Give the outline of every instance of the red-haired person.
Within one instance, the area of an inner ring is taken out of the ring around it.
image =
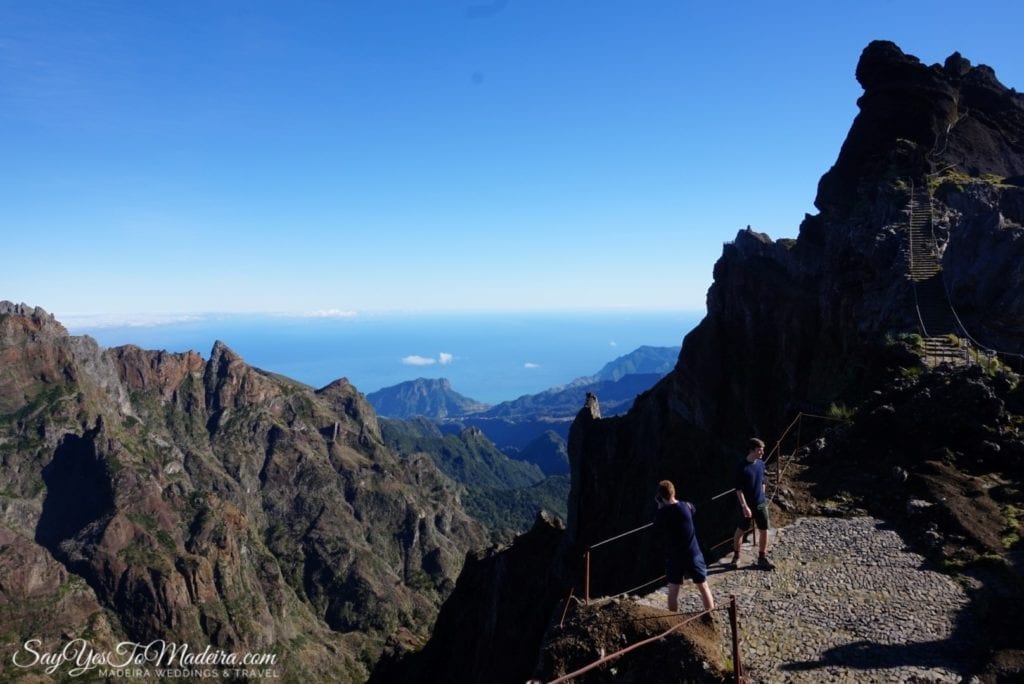
[[[706,564],[696,537],[692,515],[695,509],[691,503],[677,500],[673,483],[663,479],[658,485],[656,499],[658,507],[654,519],[655,532],[664,551],[668,584],[668,610],[678,611],[678,592],[684,577],[690,577],[696,586],[703,602],[704,610],[714,609],[714,600],[707,582]]]

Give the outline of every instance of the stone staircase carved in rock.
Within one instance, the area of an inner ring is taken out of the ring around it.
[[[933,235],[931,200],[926,182],[912,183],[907,234],[908,276],[913,285],[919,321],[924,342],[924,359],[926,364],[934,366],[944,363],[963,365],[968,364],[968,355],[959,342],[960,332],[955,315],[949,303],[942,277],[941,261],[938,246]]]

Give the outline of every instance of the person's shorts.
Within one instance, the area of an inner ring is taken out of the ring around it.
[[[707,576],[706,564],[701,553],[693,557],[670,557],[666,559],[666,577],[669,583],[674,584],[681,584],[685,576],[688,576],[697,584],[705,583]]]
[[[770,524],[767,501],[756,506],[752,511],[752,517],[758,529],[763,530],[769,529]],[[750,519],[743,516],[742,509],[738,512],[737,523],[737,530],[748,530],[750,527]]]

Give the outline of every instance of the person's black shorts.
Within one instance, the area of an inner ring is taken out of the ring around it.
[[[768,505],[767,501],[758,505],[751,510],[753,519],[758,529],[763,530],[769,529],[770,523],[768,511]],[[746,531],[750,529],[750,519],[743,516],[742,509],[738,511],[737,524],[737,529]]]
[[[697,584],[705,583],[707,576],[706,564],[702,555],[699,554],[692,558],[688,557],[673,557],[671,556],[666,559],[666,573],[667,581],[672,584],[682,584],[684,577],[688,576]]]

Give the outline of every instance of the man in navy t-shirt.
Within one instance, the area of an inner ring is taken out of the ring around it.
[[[674,484],[666,479],[658,483],[656,501],[658,505],[654,520],[654,528],[665,554],[668,585],[668,610],[678,611],[678,595],[680,586],[685,575],[691,577],[696,585],[706,611],[714,608],[714,600],[707,582],[706,564],[696,537],[692,515],[694,508],[689,502],[679,501],[675,498]]]
[[[757,438],[750,438],[747,456],[738,463],[735,478],[735,492],[741,508],[734,537],[734,555],[729,565],[736,567],[740,559],[740,552],[743,535],[749,530],[752,518],[757,528],[759,554],[757,566],[763,569],[770,570],[774,569],[774,565],[768,560],[766,555],[769,524],[768,505],[765,494],[764,469],[764,442]]]

